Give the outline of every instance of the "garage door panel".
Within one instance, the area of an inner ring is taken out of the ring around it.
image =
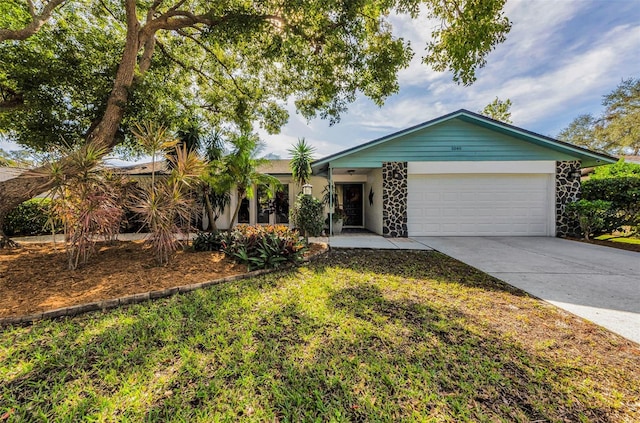
[[[547,174],[462,174],[440,175],[420,175],[410,174],[408,181],[408,230],[410,236],[459,235],[463,236],[484,235],[515,235],[548,236],[552,226],[553,210],[549,203],[551,197],[550,191],[553,187]]]

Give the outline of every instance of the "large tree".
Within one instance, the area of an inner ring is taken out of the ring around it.
[[[640,155],[640,78],[635,79],[631,78],[622,81],[610,94],[604,96],[602,103],[605,109],[601,116],[594,116],[590,114],[584,114],[577,117],[558,135],[558,139],[578,145],[612,154],[627,154]]]
[[[334,123],[359,91],[379,104],[398,89],[396,72],[408,64],[413,54],[408,42],[393,36],[388,15],[403,12],[417,18],[424,4],[429,16],[440,21],[423,61],[439,70],[450,70],[458,83],[472,84],[476,69],[484,64],[487,54],[504,39],[511,26],[502,11],[505,0],[447,0],[259,1],[230,0],[211,2],[203,0],[12,0],[2,3],[0,22],[0,132],[25,146],[46,151],[53,145],[96,144],[109,150],[122,144],[135,149],[136,142],[129,129],[134,121],[153,118],[174,129],[195,118],[207,121],[211,127],[238,132],[247,131],[256,123],[274,133],[287,121],[286,101],[293,100],[298,111],[308,119],[318,115]],[[27,175],[0,183],[0,226],[5,214],[21,202],[47,189],[51,182],[42,177]]]

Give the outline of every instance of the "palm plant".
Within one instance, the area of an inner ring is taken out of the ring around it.
[[[64,225],[66,245],[69,259],[68,264],[69,269],[74,270],[81,264],[86,264],[98,237],[102,236],[106,239],[113,239],[118,232],[120,223],[124,215],[122,196],[124,183],[121,176],[117,176],[104,169],[102,161],[108,150],[89,144],[76,150],[65,152],[65,160],[53,162],[42,170],[38,176],[47,176],[53,187],[49,194],[53,200],[53,211]]]
[[[311,164],[313,161],[313,153],[315,152],[315,148],[306,143],[305,139],[301,138],[292,148],[288,150],[292,157],[290,163],[293,179],[297,182],[300,187],[310,182],[312,173]]]
[[[179,141],[171,136],[165,127],[158,125],[151,121],[146,121],[141,124],[137,123],[132,131],[134,135],[138,140],[146,153],[150,155],[152,159],[152,190],[155,185],[155,170],[156,155],[161,152],[163,152],[177,145]]]
[[[169,178],[142,190],[138,197],[133,210],[141,216],[144,224],[148,226],[152,235],[150,241],[155,252],[157,263],[162,265],[168,262],[172,253],[177,249],[188,235],[191,218],[194,207],[194,200],[191,192],[196,187],[205,168],[204,164],[195,151],[188,150],[187,145],[175,147],[173,154],[168,156],[172,170]]]
[[[217,231],[216,222],[225,209],[230,205],[231,199],[230,191],[232,187],[229,178],[220,178],[220,174],[217,170],[221,167],[221,161],[225,151],[225,144],[223,139],[219,132],[214,132],[208,136],[199,139],[199,147],[203,152],[207,164],[207,168],[203,175],[200,187],[201,195],[209,221],[209,231]]]
[[[230,192],[231,186],[216,174],[216,169],[220,167],[220,162],[225,150],[224,140],[219,132],[215,131],[205,135],[206,128],[197,122],[191,122],[189,126],[177,132],[178,145],[185,146],[188,151],[197,151],[202,154],[206,163],[206,167],[195,190],[206,211],[210,224],[208,229],[212,231],[216,230],[216,221],[230,203]],[[170,159],[174,153],[170,152],[167,155],[169,167],[172,168],[173,163]]]
[[[268,163],[267,159],[257,157],[262,147],[257,138],[251,134],[244,133],[232,139],[233,151],[222,159],[219,177],[222,178],[227,186],[235,186],[238,194],[238,201],[231,220],[233,226],[237,218],[242,202],[245,198],[250,199],[254,196],[254,185],[270,187],[279,185],[280,183],[275,177],[258,172],[258,166]],[[271,193],[272,189],[266,189],[267,193]]]

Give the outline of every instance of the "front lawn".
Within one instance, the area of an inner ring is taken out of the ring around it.
[[[599,245],[604,245],[630,251],[640,252],[640,238],[634,237],[623,237],[611,235],[602,235],[590,241]]]
[[[607,241],[623,243],[630,244],[640,245],[640,238],[634,237],[621,237],[610,235],[603,235],[598,237],[595,239],[602,240],[607,240]]]
[[[4,328],[0,334],[0,421],[299,421],[403,421],[640,421],[640,350],[637,345],[527,295],[439,253],[420,252],[338,251],[305,267],[223,285],[171,298],[64,320],[36,322],[33,326]]]

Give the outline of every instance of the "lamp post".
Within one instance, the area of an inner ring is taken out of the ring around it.
[[[312,195],[312,187],[314,187],[310,184],[306,184],[302,186],[302,191],[304,195]]]

